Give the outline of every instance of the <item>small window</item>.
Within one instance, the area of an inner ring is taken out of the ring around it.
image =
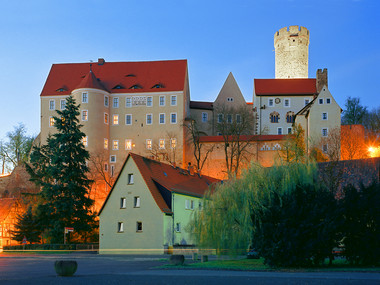
[[[232,115],[231,114],[227,114],[227,123],[231,124],[232,122]]]
[[[165,106],[165,96],[160,96],[159,99],[159,106]]]
[[[146,148],[148,149],[152,149],[152,140],[151,139],[147,139],[146,142]]]
[[[322,151],[325,153],[329,152],[328,151],[328,144],[323,144],[322,147]]]
[[[88,103],[88,93],[82,93],[82,103]]]
[[[170,123],[172,124],[176,124],[177,122],[177,113],[171,113],[171,119]]]
[[[328,135],[328,129],[327,128],[323,128],[322,131],[322,135],[323,137],[327,137]]]
[[[176,148],[176,138],[171,138],[170,141],[170,146],[172,149]]]
[[[222,123],[223,121],[223,114],[218,114],[218,123]]]
[[[233,102],[234,100],[234,98],[230,97],[228,97],[227,100],[229,102]]]
[[[125,142],[125,149],[128,150],[132,150],[132,140],[130,139],[126,139]]]
[[[147,125],[151,125],[152,123],[152,119],[153,115],[151,114],[147,114],[146,117],[146,123]]]
[[[115,170],[115,166],[113,165],[112,164],[110,168],[111,170],[110,176],[113,177],[114,175]]]
[[[199,201],[198,208],[200,211],[203,209],[203,206],[201,201]]]
[[[108,172],[108,163],[104,163],[104,171],[107,172]]]
[[[114,98],[113,99],[113,108],[118,108],[119,106],[119,99],[120,98],[116,97]]]
[[[112,163],[116,163],[116,155],[111,155],[110,158],[110,162]]]
[[[113,115],[113,125],[118,125],[119,123],[119,115],[115,114],[117,115]]]
[[[134,177],[133,173],[129,173],[131,174],[128,174],[128,184],[134,184]]]
[[[284,107],[290,107],[290,99],[284,99]]]
[[[82,121],[88,121],[88,111],[86,110],[82,110]]]
[[[194,201],[192,200],[185,200],[185,209],[193,210],[194,208]]]
[[[323,104],[323,98],[321,98],[318,100],[319,104]]]
[[[287,128],[287,133],[290,134],[292,133],[292,128],[290,127]]]
[[[331,104],[331,98],[326,98],[326,104]]]
[[[322,120],[328,120],[328,113],[327,112],[323,112],[322,115]]]
[[[126,114],[126,125],[132,125],[132,114]]]
[[[104,149],[108,149],[108,139],[104,138]]]
[[[304,104],[305,106],[309,104],[310,100],[308,99],[304,99]]]
[[[121,209],[125,209],[126,207],[126,198],[124,197],[123,196],[120,200],[120,207]]]
[[[208,114],[206,112],[202,112],[202,122],[205,122],[203,123],[208,122]]]
[[[159,149],[165,149],[165,139],[160,139],[159,142]]]
[[[140,221],[136,222],[136,232],[142,232],[143,231],[142,222],[138,222]]]
[[[126,97],[126,107],[128,108],[132,107],[132,98],[130,97]]]
[[[113,150],[118,150],[119,148],[119,141],[117,140],[113,140],[112,145]]]
[[[49,110],[55,110],[55,100],[50,100],[49,103]]]
[[[49,117],[49,127],[53,127],[55,124],[55,119],[53,117]]]
[[[139,208],[140,206],[140,201],[141,203],[140,198],[141,197],[136,196],[134,198],[134,208]]]
[[[181,224],[180,223],[176,223],[176,226],[175,231],[177,232],[181,232]]]
[[[152,107],[153,105],[153,97],[152,96],[148,96],[147,99],[147,105],[148,107]]]
[[[282,131],[282,127],[278,127],[277,129],[277,133],[278,135],[282,135],[283,134]]]
[[[104,95],[104,105],[105,107],[109,107],[109,97],[106,95]]]
[[[165,124],[165,114],[164,113],[160,113],[159,116],[159,124]]]
[[[119,233],[124,232],[123,222],[118,222],[118,231]]]
[[[65,99],[61,99],[60,102],[60,108],[61,110],[65,110],[66,106],[66,100]]]
[[[171,98],[171,106],[176,106],[177,104],[177,96],[176,95],[172,95]]]
[[[109,117],[108,113],[104,113],[104,122],[105,124],[109,124]]]
[[[241,122],[241,115],[240,114],[236,114],[236,123],[240,124]]]
[[[88,145],[88,137],[86,136],[82,138],[82,142],[85,147],[89,146]]]
[[[269,107],[273,107],[274,105],[274,99],[270,98],[269,100],[268,98],[268,105]]]

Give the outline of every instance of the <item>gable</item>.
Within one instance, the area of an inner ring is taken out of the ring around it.
[[[214,105],[238,106],[242,105],[246,106],[246,102],[236,81],[234,77],[231,72],[230,72],[227,78],[214,103]]]

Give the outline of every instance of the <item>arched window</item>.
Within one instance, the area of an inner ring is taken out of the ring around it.
[[[279,121],[279,113],[275,111],[270,114],[270,119],[271,123],[278,123]]]
[[[287,111],[286,117],[287,123],[292,123],[294,122],[294,118],[295,116],[294,112],[290,111],[288,113]]]

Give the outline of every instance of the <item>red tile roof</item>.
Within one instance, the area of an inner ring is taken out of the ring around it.
[[[195,101],[190,101],[190,108],[198,109],[213,110],[213,102],[209,102]]]
[[[244,135],[240,136],[240,138],[241,141],[269,141],[280,140],[285,139],[286,135]],[[200,142],[222,142],[224,141],[223,136],[201,136],[200,138]]]
[[[254,79],[254,84],[255,94],[261,96],[284,95],[312,95],[317,94],[316,85],[316,79],[303,78],[305,79]]]
[[[109,92],[103,85],[96,77],[92,71],[90,70],[88,73],[82,80],[79,84],[79,85],[74,88],[74,89],[87,88],[93,88],[103,90]]]
[[[99,86],[113,93],[134,93],[162,91],[164,92],[171,91],[180,91],[184,90],[187,73],[187,60],[171,60],[169,61],[131,62],[105,62],[104,64],[92,63],[81,63],[53,64],[40,96],[63,95],[69,95],[75,89],[82,84],[87,85]],[[96,80],[87,78],[91,67],[94,77],[96,74]],[[160,88],[153,88],[158,85]],[[83,83],[87,80],[90,80],[86,83]]]
[[[220,181],[219,179],[218,179],[203,175],[199,176],[198,174],[190,175],[188,171],[178,167],[174,168],[173,166],[153,160],[147,158],[130,152],[126,159],[118,177],[114,185],[115,186],[128,160],[129,159],[133,159],[150,191],[152,196],[163,213],[173,213],[165,201],[156,185],[158,184],[171,192],[179,193],[198,197],[202,197],[209,188],[209,186]],[[100,211],[100,214],[113,190],[112,188]]]

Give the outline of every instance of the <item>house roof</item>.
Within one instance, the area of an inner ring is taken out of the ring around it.
[[[270,141],[281,140],[285,138],[287,136],[285,135],[243,135],[239,137],[241,141]],[[202,136],[199,138],[200,142],[223,142],[224,140],[223,136]]]
[[[129,159],[133,159],[151,194],[161,211],[167,213],[172,213],[171,209],[169,208],[156,185],[156,183],[172,192],[179,193],[192,196],[201,197],[204,195],[211,185],[220,181],[219,179],[213,178],[208,176],[195,174],[191,176],[188,171],[178,167],[174,167],[170,165],[153,160],[147,158],[130,152],[126,159],[118,177],[113,187],[107,197],[99,213],[101,213],[119,178],[123,174],[123,169]]]
[[[53,64],[40,96],[66,95],[70,95],[73,90],[83,87],[92,88],[96,88],[113,93],[124,93],[161,92],[180,91],[184,90],[187,71],[187,60],[171,60],[167,61],[124,62],[79,63]]]
[[[0,222],[3,222],[8,216],[12,209],[12,208],[16,202],[16,198],[1,198],[0,201]]]
[[[195,101],[190,101],[190,108],[196,109],[213,110],[213,102],[209,102]]]
[[[313,95],[317,94],[316,83],[316,78],[303,78],[301,79],[254,79],[254,84],[255,94],[258,96],[288,95]]]

